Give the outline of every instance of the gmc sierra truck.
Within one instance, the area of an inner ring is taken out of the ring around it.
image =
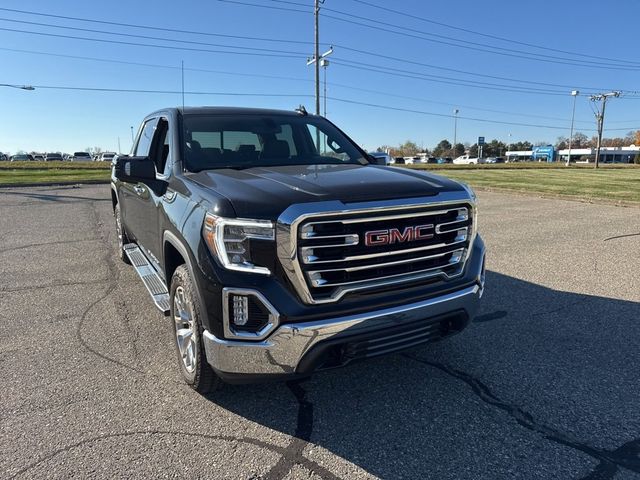
[[[172,320],[178,363],[184,380],[200,393],[215,389],[224,383],[293,378],[447,337],[463,330],[476,313],[485,282],[485,247],[477,228],[475,195],[467,185],[416,170],[380,165],[326,118],[308,114],[303,108],[293,111],[212,107],[164,109],[148,115],[141,124],[130,156],[120,156],[113,160],[111,191],[120,258],[135,268],[156,306]]]

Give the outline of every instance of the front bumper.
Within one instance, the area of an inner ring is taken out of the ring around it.
[[[477,272],[476,283],[454,292],[408,304],[362,313],[306,322],[280,325],[265,341],[255,342],[219,339],[208,331],[204,330],[203,341],[208,361],[221,378],[230,381],[252,381],[264,379],[306,375],[319,368],[342,365],[351,360],[391,352],[460,332],[476,314],[484,286],[484,260],[481,269]]]

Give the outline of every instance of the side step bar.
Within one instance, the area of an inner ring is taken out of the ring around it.
[[[142,280],[150,295],[156,307],[167,317],[170,313],[170,299],[167,287],[161,277],[150,263],[147,258],[141,250],[136,244],[131,243],[124,246],[124,250],[132,265]]]

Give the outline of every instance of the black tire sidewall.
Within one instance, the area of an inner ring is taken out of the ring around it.
[[[197,391],[204,393],[210,390],[216,379],[212,369],[207,362],[202,340],[204,329],[202,325],[202,320],[201,311],[195,287],[189,273],[188,268],[184,265],[180,265],[173,274],[171,281],[170,296],[170,313],[173,343],[177,361],[184,381]],[[196,340],[195,344],[196,350],[195,355],[196,365],[193,372],[188,372],[183,363],[177,343],[176,331],[174,317],[174,298],[176,290],[181,286],[184,291],[185,300],[189,303],[196,327],[195,332]]]
[[[118,255],[120,259],[126,263],[130,263],[127,255],[124,250],[124,245],[128,244],[128,239],[122,223],[122,219],[121,215],[120,206],[118,202],[114,208],[114,216],[116,227],[116,240],[118,251]],[[122,237],[122,245],[120,245],[120,239],[119,241],[120,234]]]

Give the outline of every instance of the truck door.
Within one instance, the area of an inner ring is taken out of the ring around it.
[[[140,182],[127,185],[129,197],[126,204],[127,214],[125,225],[140,247],[150,260],[158,267],[158,260],[160,256],[161,241],[159,229],[159,220],[163,191],[154,190],[153,186]],[[134,155],[143,157],[147,156],[154,161],[156,168],[156,178],[162,181],[165,177],[165,168],[169,150],[169,137],[168,133],[169,125],[166,118],[161,117],[148,120],[142,128],[135,150]]]

